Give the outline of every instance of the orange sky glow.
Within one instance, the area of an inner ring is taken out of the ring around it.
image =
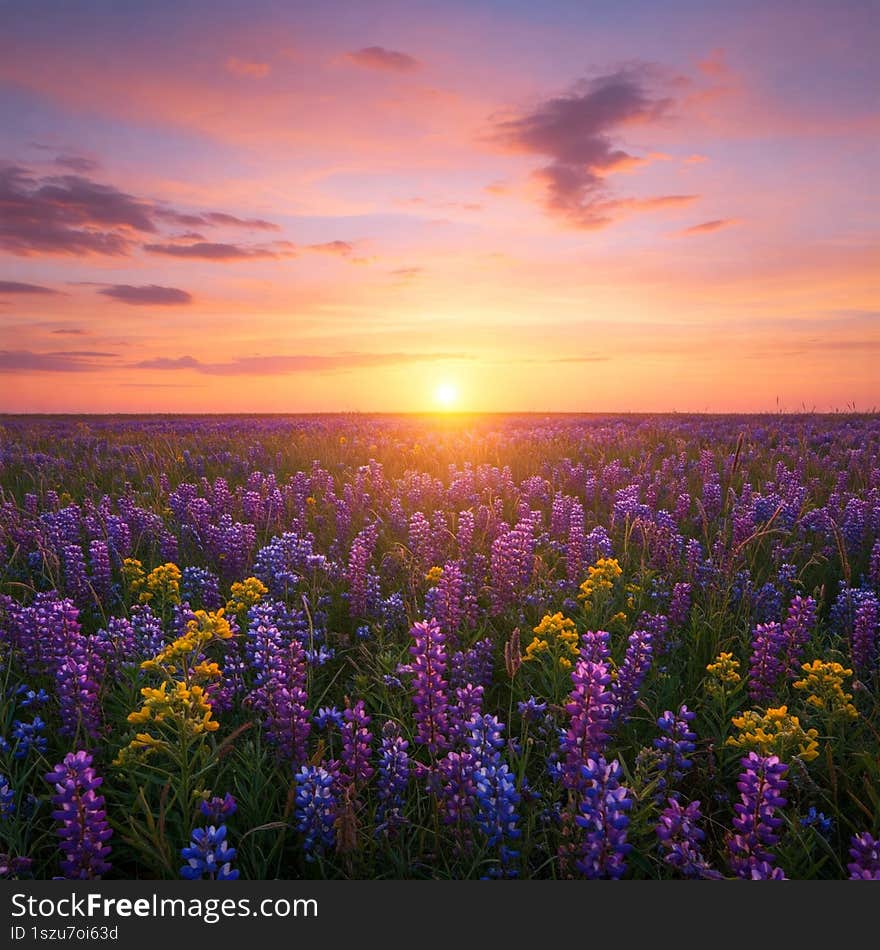
[[[729,411],[867,409],[880,406],[880,253],[878,5],[870,2],[606,3],[446,2],[293,4],[169,1],[133,6],[100,0],[64,6],[38,1],[5,12],[0,54],[0,411],[577,411]]]

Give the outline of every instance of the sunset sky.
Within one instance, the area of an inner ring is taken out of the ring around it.
[[[0,2],[0,411],[263,411],[464,409],[469,410],[750,410],[880,408],[880,55],[880,2],[708,2],[704,0],[357,2],[51,2]]]

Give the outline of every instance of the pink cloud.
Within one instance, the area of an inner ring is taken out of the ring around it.
[[[421,65],[418,60],[406,53],[387,49],[380,46],[371,46],[346,53],[347,58],[357,65],[368,69],[399,72],[410,72],[418,69]]]
[[[262,79],[269,75],[270,67],[267,63],[243,60],[233,56],[226,60],[225,69],[233,75],[246,78]]]

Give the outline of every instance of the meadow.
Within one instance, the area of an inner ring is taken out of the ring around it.
[[[449,416],[3,417],[0,431],[0,878],[615,878],[880,879],[880,461],[880,417],[851,414],[785,416]]]

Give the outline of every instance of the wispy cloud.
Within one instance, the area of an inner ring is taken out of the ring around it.
[[[738,223],[738,219],[732,218],[727,219],[715,219],[706,221],[686,228],[676,233],[681,236],[690,236],[714,232],[731,226]]]
[[[108,368],[106,363],[100,361],[117,357],[115,353],[96,351],[75,351],[35,352],[27,350],[0,350],[0,373],[10,374],[39,372],[62,373],[76,373],[91,372]]]
[[[379,46],[370,46],[346,53],[347,58],[356,65],[367,69],[400,72],[411,72],[420,68],[420,62],[412,56],[406,53],[389,49]]]
[[[188,259],[199,259],[209,261],[223,261],[227,262],[243,260],[264,259],[272,259],[284,256],[293,256],[292,246],[285,242],[278,242],[272,245],[246,245],[198,241],[193,243],[154,243],[142,245],[144,250],[152,254]]]
[[[464,353],[413,353],[391,352],[387,353],[344,353],[332,355],[284,355],[241,357],[227,362],[203,362],[189,355],[176,358],[159,358],[141,361],[132,365],[136,369],[169,371],[178,370],[190,370],[209,375],[228,376],[250,375],[267,376],[300,373],[328,373],[383,366],[470,359]]]
[[[354,249],[353,245],[348,242],[340,240],[332,240],[334,241],[308,245],[308,249],[315,252],[347,256],[353,253]]]
[[[192,302],[192,295],[182,289],[151,284],[143,286],[127,285],[112,285],[97,291],[103,295],[130,305],[143,306],[166,306],[185,305]]]
[[[270,67],[268,63],[245,60],[232,56],[227,59],[225,66],[226,70],[233,75],[244,78],[259,79],[264,78],[270,73]]]
[[[11,281],[0,281],[0,295],[10,295],[14,294],[29,295],[57,295],[59,292],[51,288],[40,285]]]

